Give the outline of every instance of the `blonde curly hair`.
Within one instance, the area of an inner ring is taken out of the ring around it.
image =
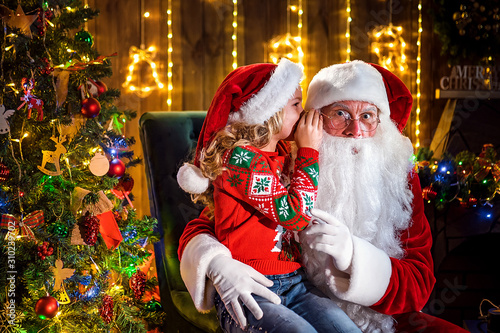
[[[209,209],[208,217],[213,218],[214,207],[213,188],[212,182],[224,171],[223,164],[223,157],[226,151],[231,150],[239,146],[249,145],[258,148],[265,147],[270,141],[273,135],[277,134],[281,131],[283,123],[283,110],[280,110],[264,123],[256,125],[249,125],[242,122],[238,122],[228,125],[217,133],[207,148],[204,150],[200,159],[200,168],[204,176],[210,180],[210,185],[206,191],[200,194],[194,194],[191,196],[194,203],[200,203],[206,205]]]

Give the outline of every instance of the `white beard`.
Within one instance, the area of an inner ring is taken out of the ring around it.
[[[384,250],[390,257],[401,258],[405,255],[400,242],[400,232],[408,228],[411,220],[413,194],[408,185],[408,175],[412,167],[411,158],[413,150],[410,140],[401,135],[394,124],[380,124],[374,137],[361,139],[333,137],[324,133],[319,156],[320,174],[318,196],[315,206],[320,209],[326,211],[348,226],[352,234],[369,242],[378,248]],[[390,332],[394,330],[392,317],[377,312],[366,307],[338,300],[339,305],[364,332]]]

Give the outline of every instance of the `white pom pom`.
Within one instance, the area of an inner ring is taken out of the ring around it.
[[[209,183],[209,179],[204,176],[199,168],[192,164],[186,163],[178,170],[177,176],[177,181],[180,187],[185,191],[192,194],[200,194],[204,192],[208,189]]]

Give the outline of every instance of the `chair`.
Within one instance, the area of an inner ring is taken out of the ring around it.
[[[188,155],[195,147],[206,113],[202,111],[186,111],[182,112],[151,112],[143,114],[139,121],[141,142],[143,149],[151,211],[152,216],[158,220],[161,240],[154,245],[155,250],[158,278],[162,305],[167,317],[163,327],[163,332],[221,332],[214,310],[207,314],[200,314],[195,308],[191,298],[180,276],[179,261],[177,254],[178,241],[186,224],[192,219],[199,216],[202,207],[193,204],[189,196],[179,188],[176,179],[177,170],[183,161],[187,160]]]

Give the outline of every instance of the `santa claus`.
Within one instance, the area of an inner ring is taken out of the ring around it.
[[[435,282],[431,252],[432,238],[428,222],[425,216],[420,184],[412,166],[413,149],[410,140],[401,134],[411,111],[412,100],[410,92],[396,76],[381,67],[357,61],[325,67],[314,76],[309,87],[305,109],[319,109],[323,115],[325,135],[320,149],[320,176],[317,202],[312,212],[314,222],[298,235],[303,251],[303,259],[310,279],[340,305],[363,332],[467,332],[457,326],[420,312],[429,297]],[[213,237],[213,224],[203,213],[200,218],[189,223],[180,242],[181,274],[198,310],[205,311],[213,307],[213,296],[216,289],[234,319],[244,328],[246,324],[245,311],[250,311],[257,318],[262,317],[262,311],[253,299],[252,294],[276,301],[276,296],[268,290],[269,280],[251,268],[231,258],[231,253]]]

